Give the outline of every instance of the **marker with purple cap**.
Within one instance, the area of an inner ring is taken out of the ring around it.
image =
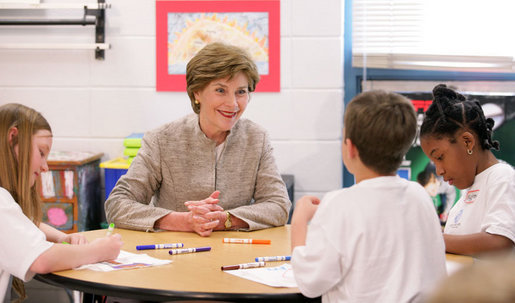
[[[210,251],[211,249],[211,247],[199,247],[195,248],[189,248],[173,249],[169,251],[170,256],[171,255],[187,253],[192,253],[199,252]]]

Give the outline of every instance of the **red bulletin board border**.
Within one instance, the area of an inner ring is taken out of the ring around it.
[[[185,75],[172,75],[168,74],[167,21],[167,14],[170,12],[205,12],[209,13],[216,12],[268,12],[269,19],[269,34],[268,38],[269,54],[269,75],[260,75],[260,81],[256,87],[256,91],[261,92],[280,92],[280,0],[269,0],[255,1],[237,0],[211,1],[207,0],[201,1],[157,0],[156,3],[156,91],[186,91],[186,84]]]

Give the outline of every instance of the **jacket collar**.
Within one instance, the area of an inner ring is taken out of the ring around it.
[[[204,132],[201,130],[200,126],[199,115],[194,113],[190,115],[190,123],[193,124],[193,129],[195,138],[197,138],[201,143],[206,144],[208,145],[213,144],[213,148],[216,147],[216,142],[206,136]],[[230,139],[233,135],[235,131],[239,126],[240,118],[229,132],[225,140],[226,144]]]

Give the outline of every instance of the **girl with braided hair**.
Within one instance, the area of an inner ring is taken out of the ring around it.
[[[463,195],[451,210],[444,231],[444,238],[447,252],[460,254],[473,255],[492,251],[509,250],[515,251],[515,171],[510,165],[499,162],[491,151],[492,148],[499,150],[499,142],[492,140],[493,118],[486,119],[478,101],[468,100],[462,95],[440,83],[433,90],[433,102],[427,111],[420,132],[421,146],[424,152],[435,164],[437,174],[442,176],[444,180],[464,191]]]

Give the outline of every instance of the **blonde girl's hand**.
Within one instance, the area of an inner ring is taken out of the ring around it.
[[[88,241],[84,235],[79,233],[74,233],[70,234],[66,234],[66,236],[61,239],[60,243],[64,243],[65,242],[69,244],[79,245],[83,245],[88,243]]]
[[[105,261],[109,261],[113,260],[117,258],[123,245],[123,242],[120,234],[114,234],[109,236],[101,238],[96,239],[90,243],[95,247],[94,251],[98,254],[96,263],[97,262]]]
[[[298,221],[306,223],[310,221],[314,215],[320,203],[320,199],[314,196],[304,196],[296,202],[294,212],[292,216],[292,221]]]

